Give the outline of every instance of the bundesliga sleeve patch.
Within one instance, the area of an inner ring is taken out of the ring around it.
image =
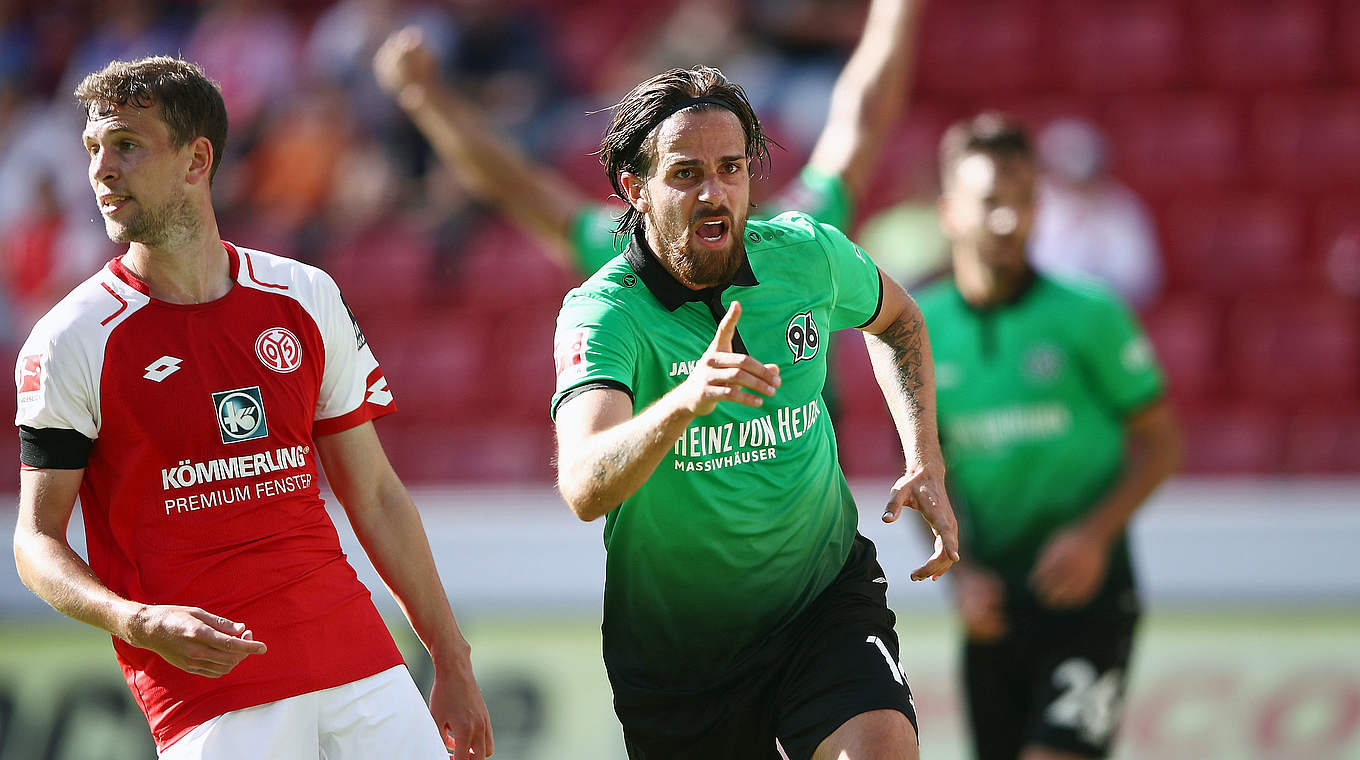
[[[18,393],[22,394],[41,390],[41,355],[32,355],[22,357],[19,365],[16,380],[18,388]]]
[[[554,360],[557,379],[560,387],[562,383],[571,381],[584,376],[586,369],[584,353],[589,335],[589,330],[585,328],[577,328],[564,335],[560,335],[554,345]]]

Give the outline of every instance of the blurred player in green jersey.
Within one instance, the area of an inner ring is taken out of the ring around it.
[[[954,592],[966,633],[965,679],[972,730],[979,760],[1060,760],[1106,756],[1118,724],[1139,606],[1125,532],[1128,519],[1179,463],[1180,441],[1156,360],[1136,318],[1111,292],[1093,282],[1067,282],[1034,272],[1026,256],[1035,207],[1035,161],[1025,131],[1001,115],[984,114],[949,128],[941,142],[942,197],[939,204],[942,226],[952,243],[953,276],[917,293],[935,348],[940,435],[967,560],[953,571]]]

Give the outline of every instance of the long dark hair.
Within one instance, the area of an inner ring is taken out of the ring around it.
[[[715,67],[697,66],[691,69],[670,69],[639,84],[618,103],[610,107],[614,115],[601,143],[599,154],[615,192],[622,198],[627,198],[620,175],[624,170],[643,177],[650,175],[656,159],[654,134],[657,126],[671,115],[687,108],[704,109],[725,108],[737,116],[745,133],[746,157],[764,167],[769,157],[769,146],[779,146],[767,136],[750,102],[741,86],[729,80]],[[614,233],[629,234],[641,224],[642,215],[630,206],[620,218]]]

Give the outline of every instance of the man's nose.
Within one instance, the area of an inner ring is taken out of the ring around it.
[[[701,183],[698,199],[702,202],[714,205],[721,205],[725,198],[726,190],[721,181],[717,176],[711,176]]]
[[[113,151],[101,150],[90,159],[90,176],[92,181],[99,182],[106,182],[117,178],[119,169],[116,157]]]

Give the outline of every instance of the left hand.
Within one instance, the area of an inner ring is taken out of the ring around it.
[[[1080,606],[1090,601],[1099,589],[1104,579],[1108,560],[1109,544],[1094,533],[1076,525],[1053,534],[1041,551],[1030,577],[1030,584],[1041,602],[1053,608],[1068,608]]]
[[[958,528],[955,516],[943,485],[943,478],[927,468],[922,468],[898,478],[891,491],[891,496],[881,519],[887,524],[897,520],[904,506],[920,512],[935,534],[934,551],[929,560],[910,575],[914,582],[929,577],[935,581],[946,572],[959,558]]]
[[[429,703],[431,713],[453,760],[472,760],[492,756],[494,745],[489,714],[482,695],[472,675],[470,661],[464,661],[461,665],[441,673],[437,667]]]

